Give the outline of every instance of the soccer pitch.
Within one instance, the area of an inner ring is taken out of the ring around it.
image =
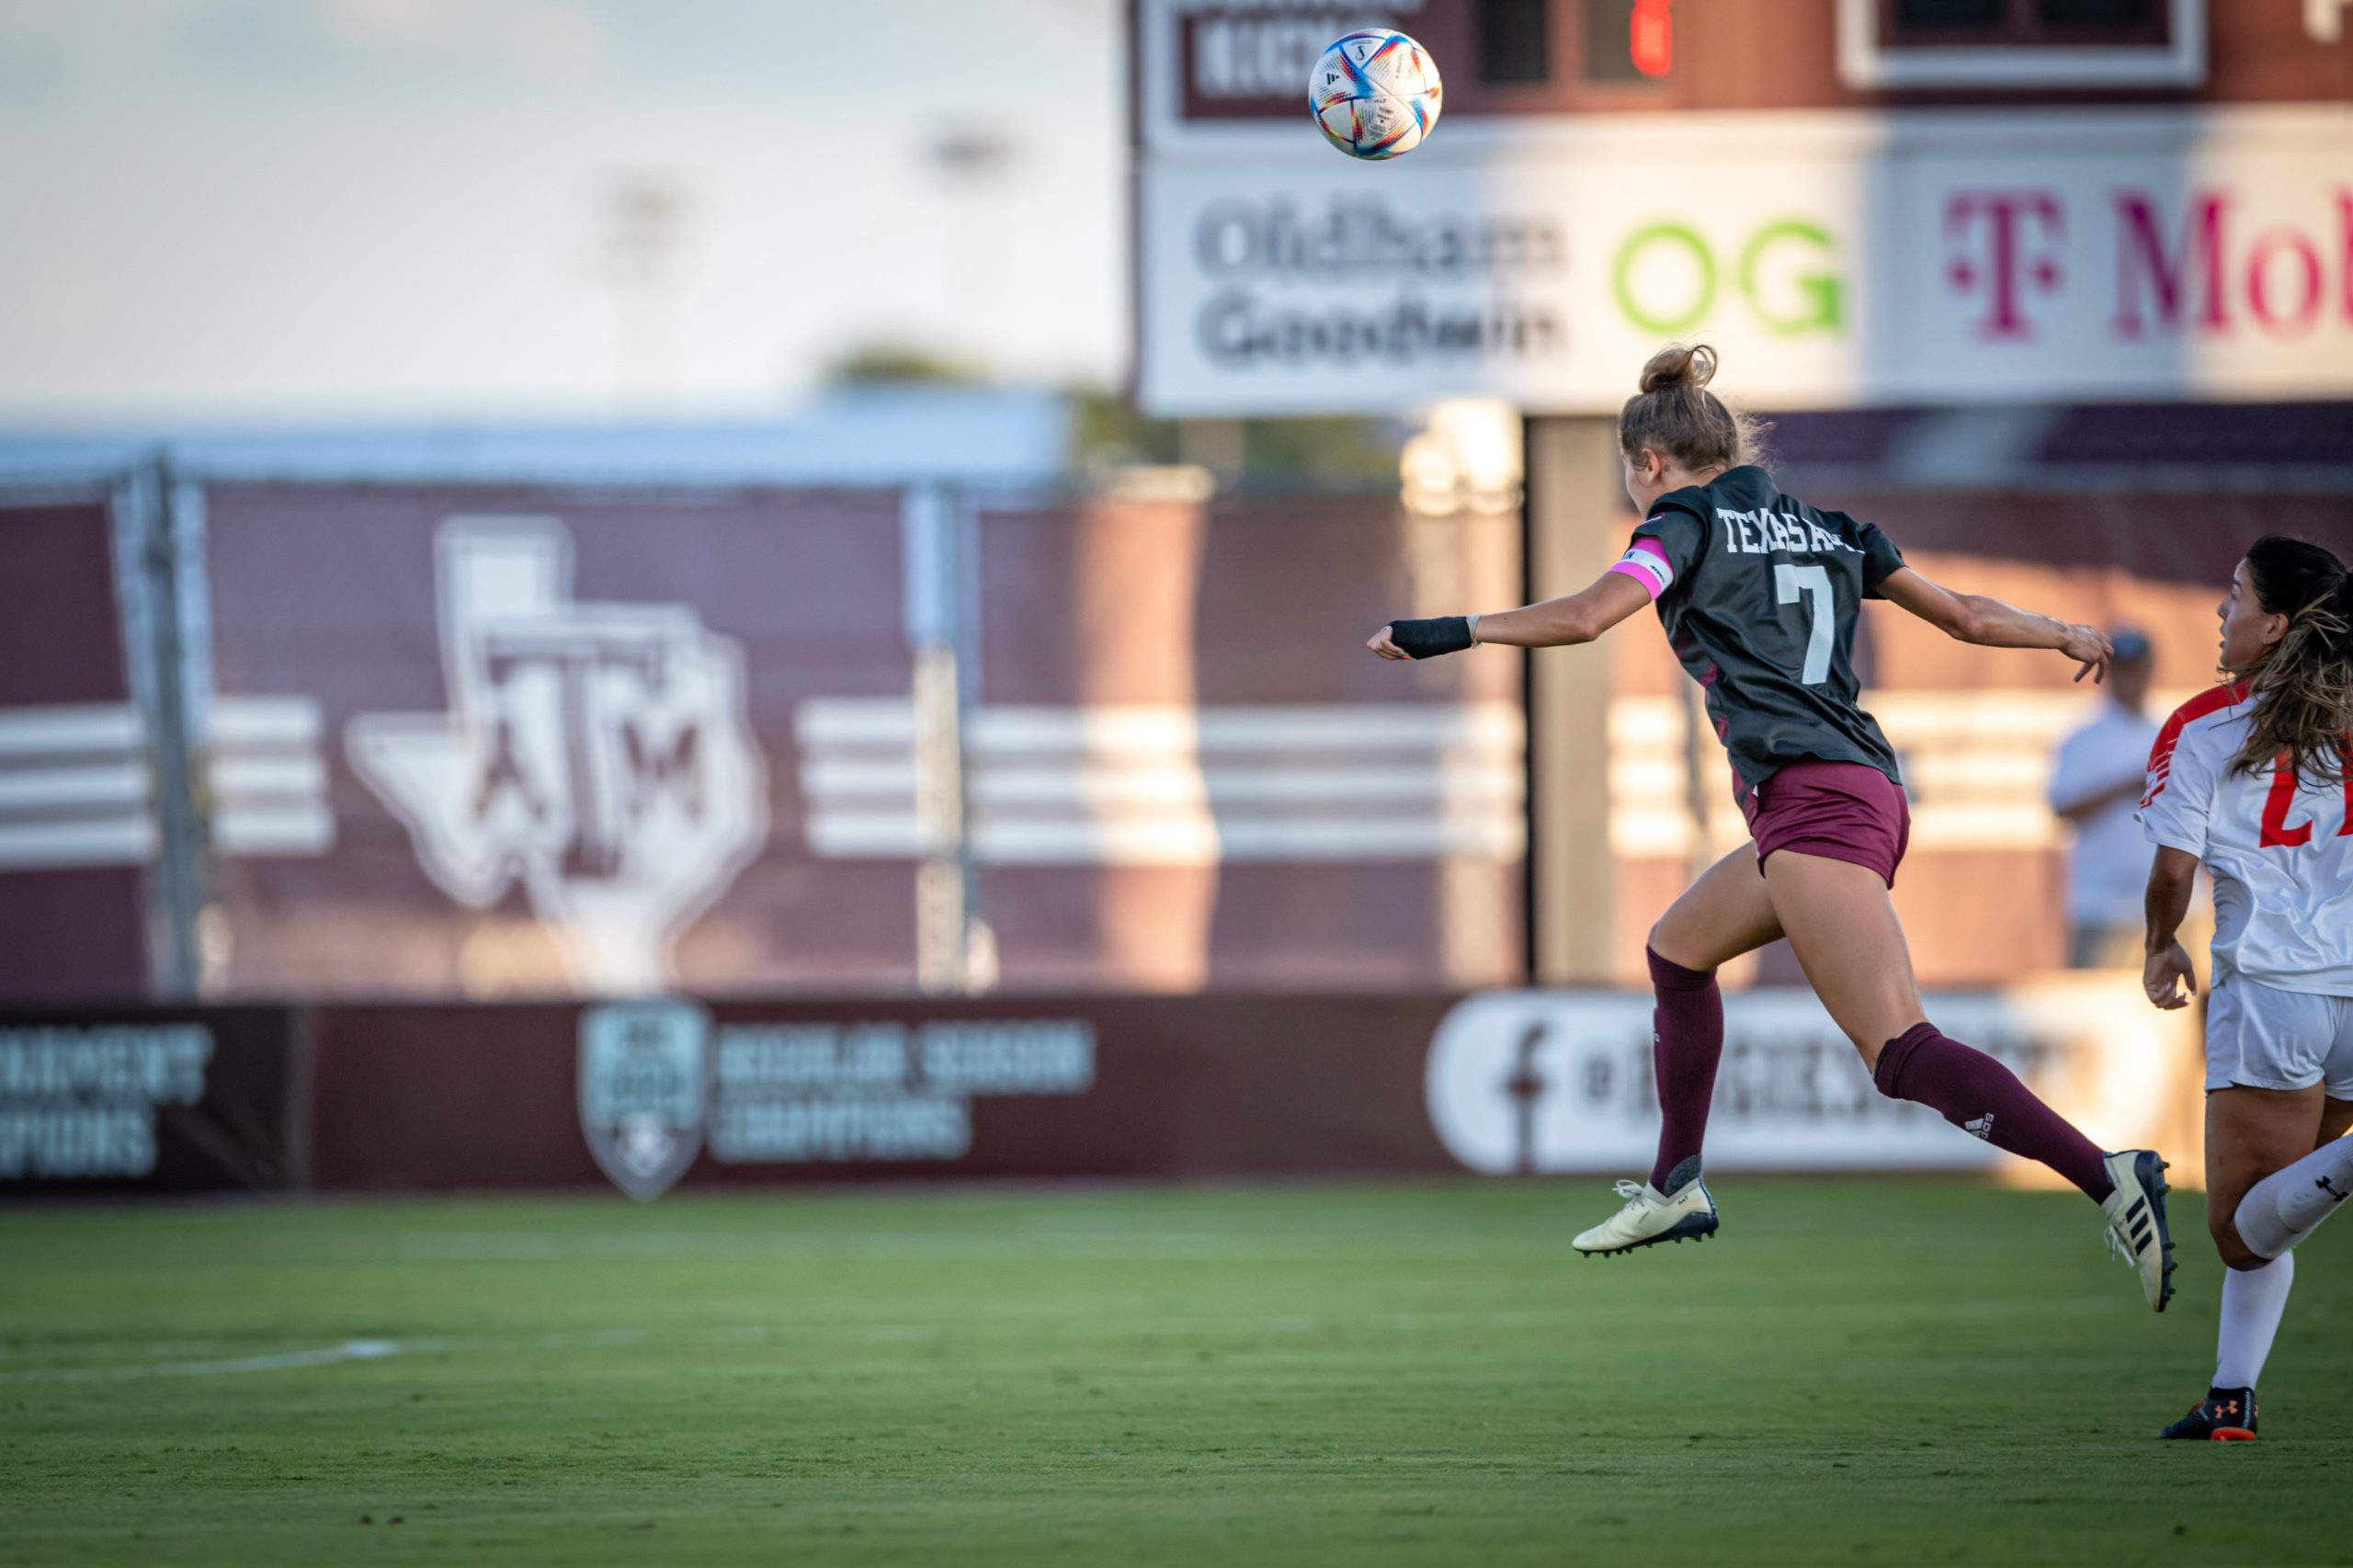
[[[2324,1235],[2308,1250],[2266,1388],[2266,1437],[2256,1445],[2158,1444],[2151,1436],[2205,1387],[2218,1277],[2191,1193],[2177,1199],[2183,1289],[2165,1318],[2150,1316],[2081,1199],[1940,1182],[1726,1179],[1724,1233],[1711,1244],[1584,1262],[1565,1241],[1613,1201],[1594,1181],[671,1199],[646,1208],[612,1198],[19,1211],[0,1217],[0,1563],[44,1563],[1690,1562],[2347,1562],[2339,1460],[2353,1428],[2353,1357],[2333,1327],[2353,1312],[2352,1236]]]

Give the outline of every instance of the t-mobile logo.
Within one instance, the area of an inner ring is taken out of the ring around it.
[[[2035,336],[2028,314],[2029,295],[2056,293],[2063,281],[2063,214],[2054,193],[2044,190],[1972,190],[1953,193],[1946,201],[1944,234],[1948,256],[1946,278],[1950,290],[1983,303],[1984,312],[1973,327],[1975,335],[1984,341],[2029,341]]]

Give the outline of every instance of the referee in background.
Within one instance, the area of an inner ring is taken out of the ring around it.
[[[2120,626],[2110,632],[2114,650],[2100,713],[2065,738],[2057,752],[2049,791],[2051,809],[2075,829],[2068,881],[2069,966],[2077,969],[2140,968],[2143,959],[2143,892],[2150,855],[2135,816],[2159,722],[2143,710],[2153,671],[2152,644],[2140,630]]]

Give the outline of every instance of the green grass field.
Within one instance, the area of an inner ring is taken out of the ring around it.
[[[641,1208],[617,1197],[0,1213],[0,1563],[2353,1563],[2341,1461],[2352,1427],[2353,1233],[2310,1247],[2267,1385],[2264,1442],[2160,1446],[2150,1436],[2203,1390],[2218,1274],[2186,1193],[2180,1298],[2163,1319],[2148,1315],[2081,1200],[1956,1184],[1729,1180],[1721,1186],[1728,1230],[1716,1243],[1586,1263],[1564,1241],[1612,1202],[1597,1182],[675,1199]]]

